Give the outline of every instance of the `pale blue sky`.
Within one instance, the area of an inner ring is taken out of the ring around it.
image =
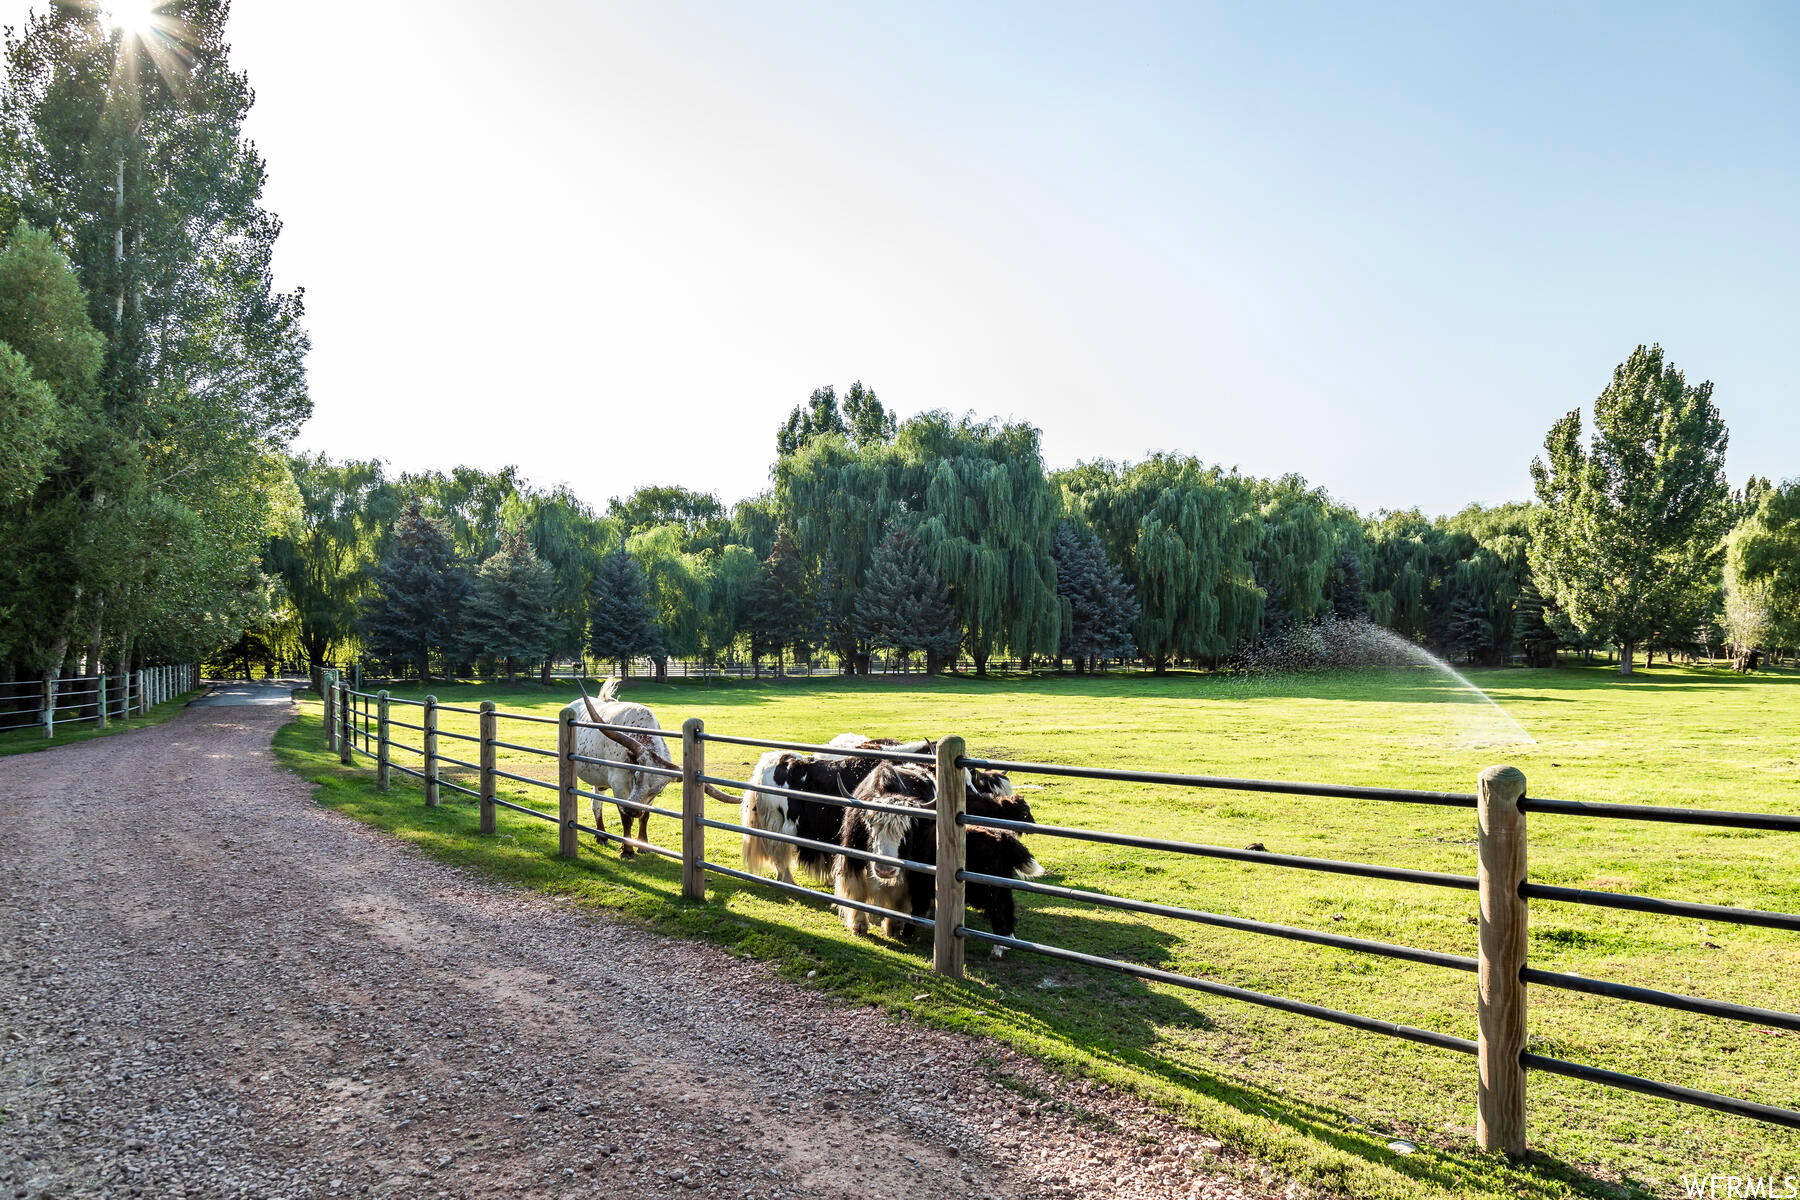
[[[1529,495],[1527,464],[1557,415],[1592,398],[1636,342],[1660,341],[1691,377],[1711,378],[1732,433],[1730,475],[1800,473],[1800,5],[1342,6],[488,3],[237,0],[232,36],[260,97],[250,128],[271,161],[270,204],[286,221],[280,276],[308,288],[316,412],[302,445],[409,467],[518,463],[535,482],[566,481],[595,502],[645,482],[681,482],[738,498],[765,485],[775,426],[815,385],[863,379],[903,414],[934,407],[1027,419],[1041,427],[1051,464],[1172,449],[1264,474],[1298,471],[1360,508],[1422,506],[1431,513]]]

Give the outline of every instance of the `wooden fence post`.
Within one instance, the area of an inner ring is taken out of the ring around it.
[[[965,943],[954,932],[965,921],[965,885],[956,875],[965,868],[965,827],[957,820],[966,810],[966,792],[963,780],[963,770],[956,762],[965,752],[964,738],[952,735],[940,740],[937,750],[936,772],[937,814],[937,852],[935,884],[936,902],[933,966],[935,973],[959,979],[964,975]]]
[[[480,818],[479,833],[492,836],[496,831],[495,782],[494,772],[496,757],[497,718],[493,701],[482,701],[480,705],[479,730],[479,774]]]
[[[426,805],[434,807],[440,804],[439,767],[437,755],[438,737],[438,720],[437,701],[435,695],[427,695],[424,699],[422,712],[424,761],[423,768]]]
[[[389,730],[390,699],[388,691],[383,689],[377,695],[377,781],[379,789],[384,792],[388,791],[390,786],[390,753]]]
[[[566,706],[559,715],[557,744],[560,856],[571,859],[577,857],[579,845],[579,830],[575,827],[578,816],[576,789],[578,782],[575,762],[572,757],[575,751],[574,709]]]
[[[331,670],[321,670],[320,678],[323,689],[323,721],[325,732],[325,743],[328,750],[336,751],[338,735],[336,724],[337,681],[336,672]]]
[[[700,823],[704,811],[705,791],[699,776],[704,773],[703,722],[700,718],[691,718],[684,722],[682,733],[682,886],[684,898],[701,902],[705,901],[704,828]]]
[[[147,715],[149,710],[147,683],[147,671],[142,668],[133,673],[133,680],[135,685],[137,702],[137,711],[140,716]]]
[[[54,737],[54,716],[57,694],[57,676],[55,670],[48,670],[41,685],[40,704],[40,721],[44,738]]]
[[[353,701],[348,684],[340,683],[338,708],[341,720],[340,724],[338,749],[341,763],[349,766],[352,761],[352,752],[355,738],[353,726],[354,715],[352,709]]]
[[[103,730],[108,728],[108,718],[107,679],[102,666],[97,676],[96,683],[96,699],[97,727]]]
[[[1526,777],[1515,767],[1497,766],[1484,769],[1478,783],[1479,941],[1478,980],[1478,1094],[1477,1139],[1481,1149],[1521,1158],[1526,1152],[1526,1073],[1521,1061],[1527,1038],[1526,987],[1520,975],[1527,961],[1528,905],[1520,890],[1526,876],[1527,856],[1526,818],[1520,803],[1526,792]]]

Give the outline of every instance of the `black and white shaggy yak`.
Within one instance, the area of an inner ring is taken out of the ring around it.
[[[854,792],[858,800],[919,809],[919,817],[864,810],[846,810],[840,845],[932,866],[937,865],[936,772],[927,767],[883,762],[870,772]],[[929,915],[935,904],[934,878],[919,872],[839,855],[832,866],[835,895],[918,917]],[[965,836],[967,871],[1000,877],[1035,878],[1044,870],[1014,832],[968,827]],[[1026,802],[1014,793],[1008,780],[1000,772],[965,772],[965,807],[970,814],[1032,823],[1034,819]],[[985,914],[995,934],[1012,937],[1017,925],[1012,889],[968,881],[965,893],[966,905]],[[849,930],[866,934],[870,915],[855,908],[839,907]],[[897,918],[883,918],[883,931],[894,937],[906,936],[910,923]],[[1005,947],[994,945],[994,957],[1003,957]]]
[[[596,792],[610,791],[614,798],[648,805],[673,781],[670,777],[632,769],[636,764],[672,768],[665,739],[652,733],[621,733],[576,727],[573,731],[575,753],[584,757],[606,760],[605,765],[578,761],[576,775]],[[587,696],[584,686],[582,700],[564,707],[578,720],[650,730],[659,728],[653,711],[644,705],[618,700],[619,678],[608,678],[600,690],[598,702]],[[630,838],[634,817],[638,827],[637,840],[647,842],[648,813],[619,804],[623,836]],[[596,796],[591,803],[596,828],[605,830],[602,802]],[[626,843],[621,848],[622,857],[633,857],[638,851]]]
[[[877,748],[916,753],[929,751],[934,744],[927,741],[900,742],[892,739],[870,739],[852,732],[834,736],[828,744],[846,753],[814,756],[771,750],[760,757],[749,778],[752,784],[847,798],[881,760],[854,756],[855,749]],[[745,790],[741,799],[741,823],[748,827],[835,844],[839,842],[845,808],[754,789]],[[793,883],[796,867],[821,883],[830,877],[833,854],[744,833],[742,840],[743,859],[750,871],[772,870],[779,881]]]

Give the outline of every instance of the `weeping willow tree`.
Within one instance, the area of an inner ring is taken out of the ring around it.
[[[1215,660],[1230,653],[1256,632],[1263,597],[1252,576],[1252,556],[1257,546],[1258,525],[1253,484],[1236,474],[1203,465],[1194,458],[1158,454],[1141,463],[1120,467],[1108,462],[1087,463],[1057,476],[1069,504],[1098,534],[1109,558],[1119,566],[1143,607],[1133,630],[1138,650],[1159,675],[1178,659]]]
[[[648,587],[654,622],[661,635],[659,650],[653,655],[659,679],[666,678],[668,657],[691,657],[701,651],[701,635],[710,596],[709,569],[702,557],[682,550],[688,533],[680,524],[660,524],[629,536],[625,547],[641,568]]]
[[[1262,625],[1265,635],[1313,621],[1328,611],[1327,583],[1338,545],[1329,499],[1322,490],[1309,488],[1300,476],[1290,475],[1257,484],[1261,508],[1261,535],[1256,555],[1256,577],[1266,594]]]
[[[419,499],[426,514],[442,522],[451,538],[457,557],[468,562],[482,562],[499,550],[507,514],[517,503],[523,486],[515,466],[507,466],[493,473],[469,466],[456,466],[447,472],[433,471],[402,475],[396,486],[404,500]]]
[[[907,509],[922,515],[915,532],[929,562],[947,588],[978,676],[985,674],[991,656],[1006,649],[1022,658],[1057,652],[1060,613],[1051,543],[1060,513],[1043,466],[1039,431],[1024,423],[978,422],[934,412],[912,418],[900,429],[895,448],[903,463],[903,500]]]
[[[1493,665],[1511,662],[1520,601],[1531,575],[1528,561],[1530,504],[1512,503],[1489,508],[1478,504],[1471,505],[1443,523],[1455,558],[1453,591],[1479,609],[1491,631],[1486,654],[1478,656]]]
[[[299,502],[291,519],[275,532],[264,548],[263,566],[283,584],[298,642],[307,659],[315,685],[320,687],[322,667],[355,639],[358,610],[372,588],[373,574],[399,510],[398,498],[378,461],[334,463],[322,455],[294,457],[288,464]]]
[[[867,670],[868,646],[857,637],[853,620],[853,601],[888,525],[901,506],[902,459],[895,448],[881,443],[853,448],[840,435],[817,436],[790,455],[783,456],[776,465],[776,507],[788,520],[801,558],[819,583],[822,636],[847,670]],[[834,565],[830,573],[822,569],[826,561]]]
[[[762,560],[751,545],[728,544],[711,560],[707,577],[708,597],[699,633],[699,652],[704,662],[715,663],[731,649],[750,626],[764,571]]]
[[[619,536],[617,527],[560,485],[550,492],[528,491],[514,497],[505,508],[505,521],[520,523],[539,559],[549,567],[553,578],[551,602],[555,632],[549,656],[543,660],[540,681],[548,685],[554,660],[580,656],[587,638],[589,594],[602,557],[618,546]]]
[[[1369,595],[1371,620],[1415,642],[1425,639],[1430,623],[1429,595],[1435,572],[1434,547],[1439,538],[1431,523],[1416,510],[1382,513],[1379,519],[1370,523],[1367,539],[1370,545]]]

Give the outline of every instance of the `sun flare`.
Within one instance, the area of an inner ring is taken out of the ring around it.
[[[103,10],[107,24],[115,31],[141,36],[150,32],[157,27],[162,18],[160,11],[164,0],[108,0]]]

